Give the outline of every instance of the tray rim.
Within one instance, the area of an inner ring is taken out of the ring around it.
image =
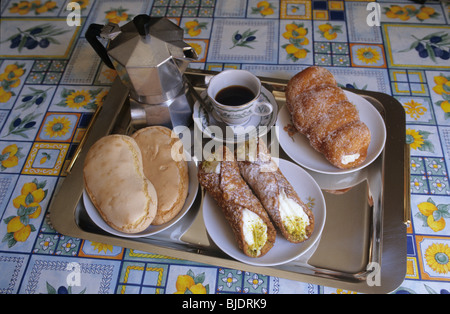
[[[403,188],[403,197],[397,197],[394,204],[383,204],[383,208],[394,208],[387,211],[383,218],[382,228],[383,236],[381,240],[383,253],[381,266],[382,276],[394,276],[402,280],[388,286],[370,286],[363,280],[343,280],[330,274],[298,273],[273,267],[265,267],[249,265],[229,258],[203,255],[201,248],[190,252],[114,236],[94,233],[83,230],[78,225],[75,217],[78,204],[82,197],[83,183],[82,168],[86,150],[82,149],[78,155],[78,159],[62,184],[59,191],[55,194],[49,207],[50,219],[55,230],[62,234],[83,239],[98,241],[130,249],[135,249],[170,256],[176,258],[214,265],[220,267],[226,267],[320,285],[345,289],[367,293],[385,293],[395,290],[404,280],[406,273],[406,227],[409,222],[410,199],[409,180],[409,163],[404,162],[409,159],[409,150],[404,140],[405,132],[401,134],[395,134],[395,141],[405,143],[404,145],[393,145],[388,152],[395,156],[403,156],[402,167],[391,167],[388,162],[383,165],[383,173],[389,173],[394,170],[401,173],[395,179],[393,184],[400,184]],[[127,90],[117,78],[112,86],[103,106],[109,110],[101,110],[96,121],[87,135],[84,145],[88,148],[101,137],[110,133],[117,118],[128,96]],[[385,119],[402,117],[401,121],[395,121],[396,127],[406,126],[404,108],[391,96],[377,92],[350,89],[354,93],[373,98],[382,104],[389,112]],[[284,90],[287,80],[260,77],[262,82],[271,86],[275,98],[284,96]],[[217,72],[190,69],[185,73],[189,77],[205,81],[206,77],[216,74]],[[390,254],[401,255],[405,257],[405,265],[392,265],[388,258]],[[394,121],[386,120],[386,126],[389,136],[389,129]],[[389,104],[383,105],[381,99],[389,99]],[[401,248],[395,247],[399,242],[403,242]],[[199,204],[201,210],[203,203],[203,196]],[[385,193],[391,193],[390,189],[385,189]],[[70,191],[70,193],[64,193],[60,191]],[[387,275],[384,271],[389,268]]]

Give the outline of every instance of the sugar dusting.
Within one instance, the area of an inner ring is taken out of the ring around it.
[[[358,113],[354,105],[349,102],[343,90],[335,85],[336,81],[330,72],[323,68],[315,66],[306,69],[294,76],[290,81],[286,90],[286,97],[293,124],[297,130],[307,136],[312,147],[321,153],[335,166],[339,168],[353,168],[363,163],[367,155],[367,150],[371,139],[369,130],[365,124],[360,121]]]

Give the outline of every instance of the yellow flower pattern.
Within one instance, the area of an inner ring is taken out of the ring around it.
[[[60,137],[64,135],[69,131],[71,127],[71,123],[66,117],[62,116],[60,117],[56,117],[54,118],[50,121],[48,123],[45,127],[45,134],[51,137],[51,138],[56,137]]]
[[[91,97],[88,92],[87,92],[83,90],[81,91],[76,91],[70,94],[67,98],[66,102],[68,107],[78,109],[82,107],[87,105],[90,101]]]
[[[96,107],[102,106],[108,94],[108,90],[103,88],[88,90],[81,89],[81,90],[72,89],[68,89],[64,88],[61,93],[62,99],[59,103],[56,104],[57,106],[69,108],[77,110],[86,109],[94,111],[98,108]]]
[[[434,147],[433,143],[429,140],[429,136],[433,135],[431,134],[433,133],[423,130],[417,130],[409,128],[406,131],[406,142],[410,147],[413,150],[425,151],[434,152]]]
[[[373,64],[378,62],[381,58],[380,53],[375,49],[371,47],[362,47],[364,48],[359,48],[357,51],[357,57],[358,59],[366,64]]]
[[[427,248],[425,254],[425,259],[428,266],[436,272],[440,274],[448,274],[450,271],[450,249],[449,245],[441,243],[434,243]]]
[[[427,112],[427,108],[422,104],[416,101],[412,100],[411,100],[407,102],[402,106],[405,108],[405,112],[415,120],[417,120],[423,115]]]
[[[113,246],[109,244],[106,244],[99,242],[92,241],[91,244],[98,253],[100,253],[102,252],[106,254],[108,251],[111,252],[113,251]]]
[[[408,145],[409,143],[412,149],[417,149],[421,147],[423,145],[424,141],[423,137],[418,131],[411,129],[407,129],[406,133],[408,138],[407,141]]]

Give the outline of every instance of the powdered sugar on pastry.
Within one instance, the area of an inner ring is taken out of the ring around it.
[[[292,122],[297,130],[307,136],[313,148],[324,155],[329,162],[335,166],[342,169],[353,168],[362,164],[366,158],[371,138],[370,131],[364,123],[360,121],[359,115],[354,105],[349,102],[343,90],[338,87],[331,73],[326,69],[314,66],[306,69],[294,76],[287,85],[286,92],[286,98],[287,106],[292,118]]]
[[[320,67],[316,66],[311,66],[298,73],[293,77],[289,81],[286,88],[286,98],[288,109],[296,97],[306,91],[321,85],[337,86],[337,83],[333,75],[328,71]]]
[[[314,215],[302,201],[293,187],[283,174],[276,164],[271,158],[267,148],[262,140],[257,139],[257,153],[250,162],[250,160],[238,161],[238,164],[241,175],[259,199],[274,223],[278,227],[285,238],[289,241],[295,243],[299,243],[304,241],[309,238],[314,229]],[[242,146],[249,146],[248,141]]]
[[[198,177],[201,185],[215,200],[221,209],[233,232],[238,245],[243,252],[248,256],[253,257],[260,257],[267,253],[275,243],[276,235],[275,227],[273,226],[267,213],[256,196],[252,192],[240,175],[237,163],[234,159],[233,155],[226,146],[223,146],[206,161],[201,162],[199,166]]]

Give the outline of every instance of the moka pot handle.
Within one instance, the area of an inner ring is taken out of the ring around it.
[[[100,36],[103,26],[103,25],[92,23],[94,24],[91,24],[86,32],[85,36],[87,40],[93,48],[97,54],[101,57],[102,60],[109,68],[114,69],[114,66],[112,62],[107,53],[106,49],[103,45],[98,39]]]

